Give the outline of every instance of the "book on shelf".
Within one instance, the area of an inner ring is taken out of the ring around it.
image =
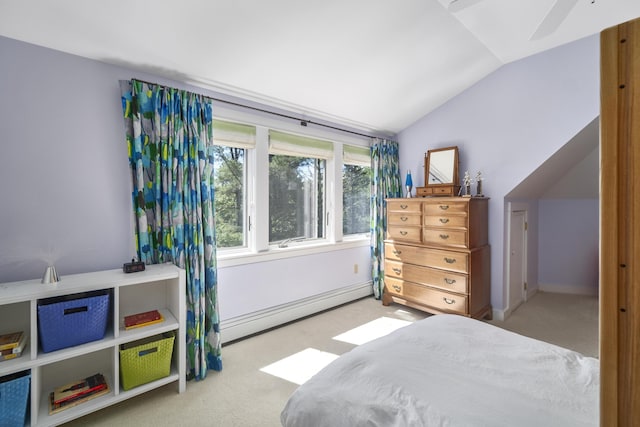
[[[17,332],[13,332],[0,335],[0,351],[14,348],[18,346],[20,342],[24,335],[25,335],[23,331],[19,331]]]
[[[86,378],[58,387],[53,391],[54,403],[59,403],[87,394],[104,389],[106,386],[106,380],[102,374],[98,373]]]
[[[26,334],[23,335],[19,344],[15,347],[8,349],[4,350],[0,350],[0,362],[2,361],[11,360],[21,356],[27,340]]]
[[[78,405],[82,403],[86,402],[95,398],[109,393],[110,389],[108,385],[104,389],[95,392],[91,394],[83,395],[73,399],[63,402],[56,404],[53,400],[53,391],[50,395],[49,410],[49,415],[55,414],[64,410]]]
[[[8,354],[4,354],[0,355],[0,361],[12,360],[20,356],[22,354],[15,353],[12,353]]]
[[[124,317],[124,325],[126,330],[141,327],[150,325],[162,322],[164,318],[161,313],[157,310],[153,310],[145,312],[139,313],[127,316]]]
[[[110,389],[103,374],[98,373],[84,379],[73,382],[57,388],[49,394],[49,413],[53,414],[100,396],[109,393]]]
[[[19,341],[15,347],[9,348],[2,350],[0,350],[0,355],[4,356],[12,354],[16,354],[20,355],[22,352],[26,344],[27,340],[27,334],[22,333]]]

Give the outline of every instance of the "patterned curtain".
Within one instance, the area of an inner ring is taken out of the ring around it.
[[[132,80],[120,82],[133,190],[132,195],[136,228],[135,241],[139,259],[148,264],[172,262],[186,271],[187,328],[187,378],[204,379],[208,369],[222,370],[217,293],[216,245],[214,214],[212,103],[208,98],[182,90]]]
[[[399,165],[399,146],[397,142],[375,138],[371,147],[372,173],[371,188],[371,246],[373,290],[376,299],[382,299],[384,285],[383,281],[384,273],[384,241],[387,227],[385,214],[386,206],[385,198],[402,197],[401,177]]]

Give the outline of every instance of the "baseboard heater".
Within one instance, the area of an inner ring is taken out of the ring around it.
[[[292,302],[256,312],[226,320],[220,322],[222,343],[227,343],[258,333],[325,310],[372,295],[372,281],[366,283],[354,285]]]

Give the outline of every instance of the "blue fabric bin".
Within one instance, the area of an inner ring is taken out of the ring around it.
[[[24,371],[22,372],[10,375],[0,378],[0,427],[23,427],[25,423],[29,398],[30,380],[30,371]]]
[[[106,290],[95,293],[74,295],[38,301],[38,326],[40,345],[43,352],[49,352],[93,341],[102,339],[106,331],[110,310],[110,294]]]

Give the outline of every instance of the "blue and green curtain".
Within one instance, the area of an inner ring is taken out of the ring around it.
[[[135,220],[135,243],[139,259],[147,264],[172,262],[186,271],[187,329],[187,367],[188,379],[204,379],[208,369],[222,370],[217,290],[216,243],[214,209],[212,100],[203,96],[186,91],[135,80],[120,82],[132,185],[133,212]]]
[[[371,181],[371,238],[372,278],[374,295],[376,299],[382,299],[384,284],[384,241],[387,228],[385,210],[386,212],[386,198],[402,197],[401,177],[399,165],[399,146],[398,142],[376,138],[372,141],[371,152],[372,176]]]

